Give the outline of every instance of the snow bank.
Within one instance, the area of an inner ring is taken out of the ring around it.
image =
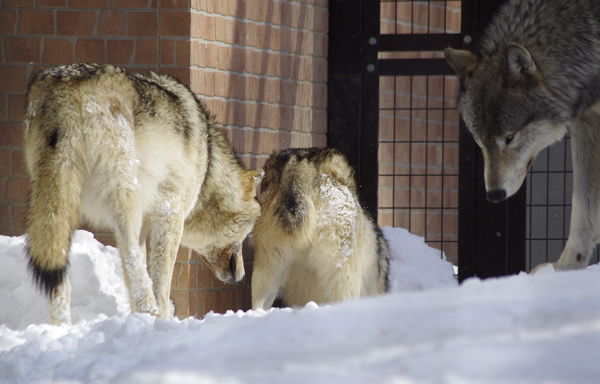
[[[311,302],[303,309],[277,309],[206,315],[204,319],[160,320],[145,314],[127,314],[125,297],[115,250],[96,243],[88,233],[78,231],[71,252],[72,272],[78,271],[88,288],[73,286],[73,326],[26,325],[46,321],[45,303],[29,284],[23,252],[24,239],[0,237],[0,254],[4,267],[0,273],[0,383],[232,383],[331,383],[358,384],[371,383],[394,384],[437,383],[450,384],[597,383],[600,372],[600,267],[594,266],[582,271],[515,276],[488,280],[470,279],[458,286],[447,263],[434,254],[420,239],[400,230],[383,229],[391,242],[394,255],[392,285],[395,290],[405,289],[394,280],[403,275],[414,279],[404,287],[422,291],[398,292],[321,307]],[[402,260],[395,259],[400,245]],[[419,257],[431,262],[414,261]]]
[[[124,282],[120,258],[116,249],[112,247],[107,247],[96,241],[91,233],[84,231],[75,231],[73,238],[69,260],[69,278],[72,285],[72,293],[71,310],[73,323],[93,319],[99,314],[110,316],[120,313],[129,314],[129,300]],[[37,291],[27,270],[27,261],[25,250],[25,236],[17,237],[0,236],[0,254],[3,265],[0,271],[0,323],[12,329],[22,329],[31,324],[49,322],[49,301]]]
[[[409,233],[406,229],[387,227],[382,228],[383,235],[388,241],[392,257],[390,264],[390,291],[395,292],[440,288],[458,285],[454,274],[453,265],[445,260],[440,251],[428,246],[423,238]]]
[[[72,320],[73,324],[83,320],[91,320],[99,314],[110,316],[129,313],[129,300],[124,282],[121,262],[117,249],[103,245],[94,239],[93,234],[85,231],[75,231],[70,252],[69,276],[72,286]],[[0,323],[12,329],[24,329],[27,325],[45,323],[49,321],[49,302],[35,289],[27,270],[27,260],[25,252],[25,236],[13,237],[0,236],[0,250],[5,268],[0,270],[0,308],[11,308],[0,312]],[[404,229],[384,227],[384,236],[389,240],[393,258],[390,271],[391,292],[435,288],[458,284],[453,275],[451,264],[441,260],[439,251],[433,249],[425,244],[423,238],[412,235]]]

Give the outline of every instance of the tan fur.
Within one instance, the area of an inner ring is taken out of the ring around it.
[[[81,64],[51,68],[33,76],[29,88],[25,150],[32,190],[28,215],[30,265],[37,283],[50,295],[53,308],[60,304],[53,298],[68,294],[66,272],[71,235],[82,217],[94,225],[115,230],[130,296],[132,310],[167,316],[172,272],[179,242],[198,251],[220,280],[238,284],[245,277],[240,245],[261,211],[253,190],[261,178],[259,172],[246,170],[240,165],[223,134],[213,123],[209,114],[188,89],[172,77],[154,74],[142,76],[108,65]],[[146,257],[146,237],[150,238],[150,254]],[[146,259],[149,265],[150,277],[146,271]],[[66,316],[58,322],[69,322]]]
[[[354,171],[340,153],[331,149],[291,149],[271,156],[265,166],[265,178],[262,185],[261,201],[263,205],[263,211],[255,226],[254,232],[255,254],[252,282],[252,298],[253,308],[270,308],[279,289],[283,292],[284,304],[290,306],[304,305],[310,301],[322,303],[346,300],[366,295],[373,295],[386,291],[389,253],[387,243],[370,217],[358,201]]]

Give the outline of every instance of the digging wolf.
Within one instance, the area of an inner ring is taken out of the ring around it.
[[[539,151],[561,139],[570,130],[574,173],[571,225],[568,241],[559,259],[553,266],[559,271],[586,267],[595,245],[600,239],[600,2],[588,0],[513,0],[501,8],[484,35],[474,53],[446,48],[445,58],[462,79],[458,109],[471,133],[483,151],[485,164],[485,182],[488,201],[501,202],[518,190]]]
[[[254,309],[261,308],[266,309],[271,306],[279,289],[283,292],[284,305],[303,305],[310,301],[321,303],[345,300],[365,295],[372,295],[384,292],[388,287],[389,251],[387,242],[365,209],[359,203],[353,169],[342,154],[332,149],[290,149],[270,156],[265,165],[265,178],[262,183],[260,199],[264,210],[254,229],[255,257],[252,278],[252,305]]]
[[[25,154],[31,181],[31,191],[27,225],[29,265],[36,283],[51,298],[51,322],[56,323],[70,322],[70,285],[66,274],[71,237],[82,216],[93,224],[114,230],[123,264],[132,310],[166,317],[173,268],[179,243],[196,250],[221,281],[236,284],[245,279],[241,245],[260,213],[260,205],[255,199],[255,188],[263,173],[246,170],[240,165],[223,133],[216,127],[210,114],[188,89],[172,77],[157,74],[141,75],[108,65],[76,64],[48,69],[33,76],[29,84],[27,126],[25,137]],[[151,240],[148,258],[150,277],[146,269],[146,237]]]

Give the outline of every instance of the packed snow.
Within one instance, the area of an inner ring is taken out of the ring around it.
[[[70,252],[70,278],[72,282],[72,326],[47,325],[49,304],[34,289],[27,273],[23,237],[0,237],[0,254],[3,264],[0,275],[0,383],[91,383],[379,383],[392,384],[427,383],[469,384],[474,383],[599,383],[600,374],[600,267],[594,266],[582,271],[557,273],[550,268],[535,276],[526,275],[484,280],[470,279],[458,286],[451,265],[440,258],[440,252],[428,247],[421,238],[401,229],[383,228],[393,254],[390,273],[391,293],[324,306],[310,303],[303,308],[229,312],[223,315],[210,313],[203,318],[161,320],[145,314],[130,314],[117,250],[97,243],[89,232],[77,231]]]

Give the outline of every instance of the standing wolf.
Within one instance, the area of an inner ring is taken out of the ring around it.
[[[319,303],[345,300],[385,292],[388,287],[389,252],[388,245],[381,232],[358,200],[354,171],[342,154],[332,149],[290,149],[270,156],[265,165],[265,178],[261,185],[261,200],[264,211],[254,227],[255,256],[252,279],[252,307],[266,309],[272,305],[278,291],[282,290],[284,303],[289,306],[303,305],[312,300]]]
[[[569,238],[560,258],[553,266],[559,271],[586,267],[594,247],[600,239],[600,2],[588,0],[512,0],[502,8],[487,30],[474,53],[446,48],[445,53],[446,59],[462,80],[458,109],[479,146],[483,149],[485,164],[485,182],[488,201],[501,202],[518,190],[539,151],[559,140],[570,130],[573,159],[574,178],[571,225]]]
[[[51,298],[51,323],[70,323],[70,285],[66,274],[71,237],[82,216],[93,224],[114,230],[123,264],[125,280],[128,287],[132,311],[147,312],[165,318],[168,314],[168,302],[173,268],[179,243],[196,250],[221,281],[236,284],[245,279],[241,245],[260,213],[260,205],[255,199],[255,188],[263,173],[245,170],[237,160],[223,133],[216,127],[210,114],[188,89],[172,77],[157,74],[141,75],[108,65],[76,64],[48,69],[33,76],[29,84],[27,127],[25,137],[25,154],[31,181],[31,190],[27,229],[31,271],[37,284]],[[150,236],[149,277],[146,265],[146,239]]]

